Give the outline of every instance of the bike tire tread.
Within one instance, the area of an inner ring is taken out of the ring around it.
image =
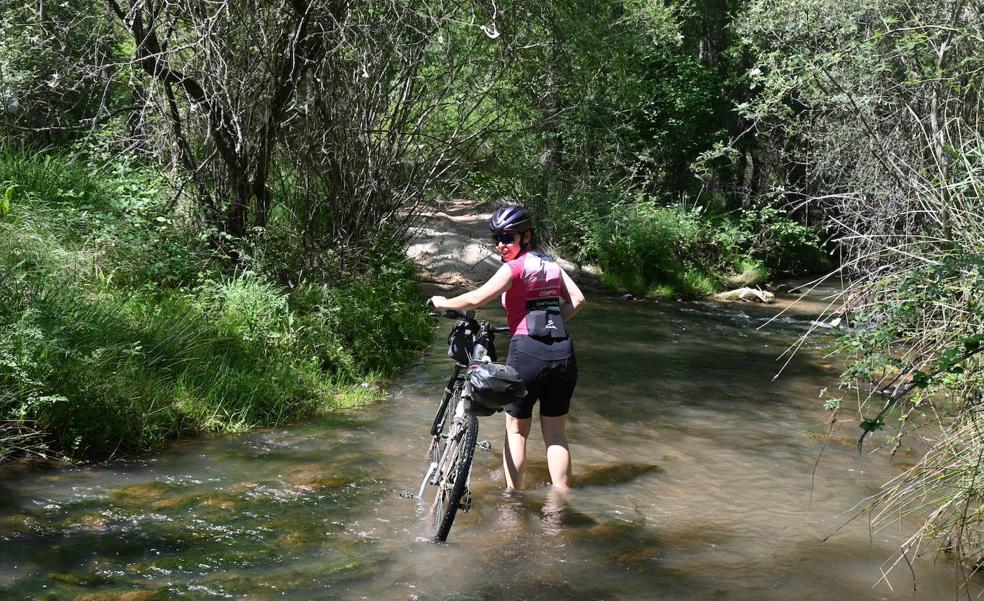
[[[461,445],[455,454],[453,470],[455,481],[449,497],[448,506],[439,525],[435,539],[439,542],[445,542],[449,533],[458,510],[460,502],[464,494],[474,455],[478,432],[478,418],[471,414],[465,414],[466,430],[461,441]]]

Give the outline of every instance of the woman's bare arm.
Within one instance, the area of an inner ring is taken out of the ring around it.
[[[436,310],[446,310],[450,309],[461,310],[470,310],[479,307],[496,298],[511,287],[512,281],[512,274],[509,265],[503,265],[487,282],[477,289],[449,299],[442,296],[435,296],[431,298],[432,304]]]
[[[567,321],[574,317],[583,308],[586,303],[586,299],[579,288],[567,274],[562,269],[561,271],[564,286],[568,294],[568,299],[560,308],[563,319]]]

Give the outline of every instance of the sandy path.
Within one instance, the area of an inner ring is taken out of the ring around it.
[[[465,201],[455,201],[446,205],[443,209],[421,215],[412,231],[413,237],[406,254],[416,261],[422,268],[421,282],[426,290],[444,293],[460,293],[477,286],[488,280],[502,264],[499,257],[491,243],[488,224],[492,212],[476,207],[476,203]],[[558,257],[558,262],[579,285],[594,290],[598,287],[590,269],[580,269],[575,265]]]

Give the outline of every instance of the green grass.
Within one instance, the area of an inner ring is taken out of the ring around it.
[[[595,229],[594,260],[603,271],[603,282],[616,290],[651,296],[693,298],[706,296],[722,288],[724,275],[740,262],[741,257],[723,240],[717,229],[699,215],[674,208],[635,205],[622,208],[612,214],[606,222]]]
[[[59,157],[43,157],[0,152],[0,192],[13,187],[11,208],[0,224],[0,382],[0,458],[29,449],[80,459],[101,459],[153,450],[170,438],[207,430],[233,431],[292,420],[340,404],[362,403],[379,392],[378,380],[395,372],[432,335],[408,262],[396,253],[384,253],[357,278],[333,283],[310,283],[291,292],[278,286],[262,274],[249,272],[225,275],[194,232],[181,227],[182,216],[167,213],[154,174],[133,166],[96,168]]]
[[[738,261],[733,274],[725,276],[723,283],[727,286],[733,288],[747,286],[759,286],[767,281],[769,277],[769,271],[762,262],[754,259],[745,258]]]
[[[327,395],[327,381],[312,362],[305,363],[282,356],[269,356],[263,347],[247,341],[207,317],[199,308],[178,294],[159,295],[152,299],[90,289],[76,283],[54,280],[30,285],[19,300],[27,308],[14,315],[6,306],[5,317],[13,319],[3,330],[2,350],[8,357],[2,389],[7,412],[29,421],[48,435],[53,447],[74,456],[103,458],[117,453],[132,453],[157,447],[166,439],[189,431],[238,429],[258,424],[278,423],[314,410]]]

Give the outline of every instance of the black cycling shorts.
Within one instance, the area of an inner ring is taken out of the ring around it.
[[[577,380],[577,368],[571,340],[567,339],[544,342],[528,336],[519,335],[512,338],[509,347],[507,364],[515,368],[526,385],[527,395],[523,400],[506,405],[504,411],[514,418],[523,419],[532,417],[533,404],[540,401],[540,416],[554,417],[566,415],[569,411],[570,403]]]

